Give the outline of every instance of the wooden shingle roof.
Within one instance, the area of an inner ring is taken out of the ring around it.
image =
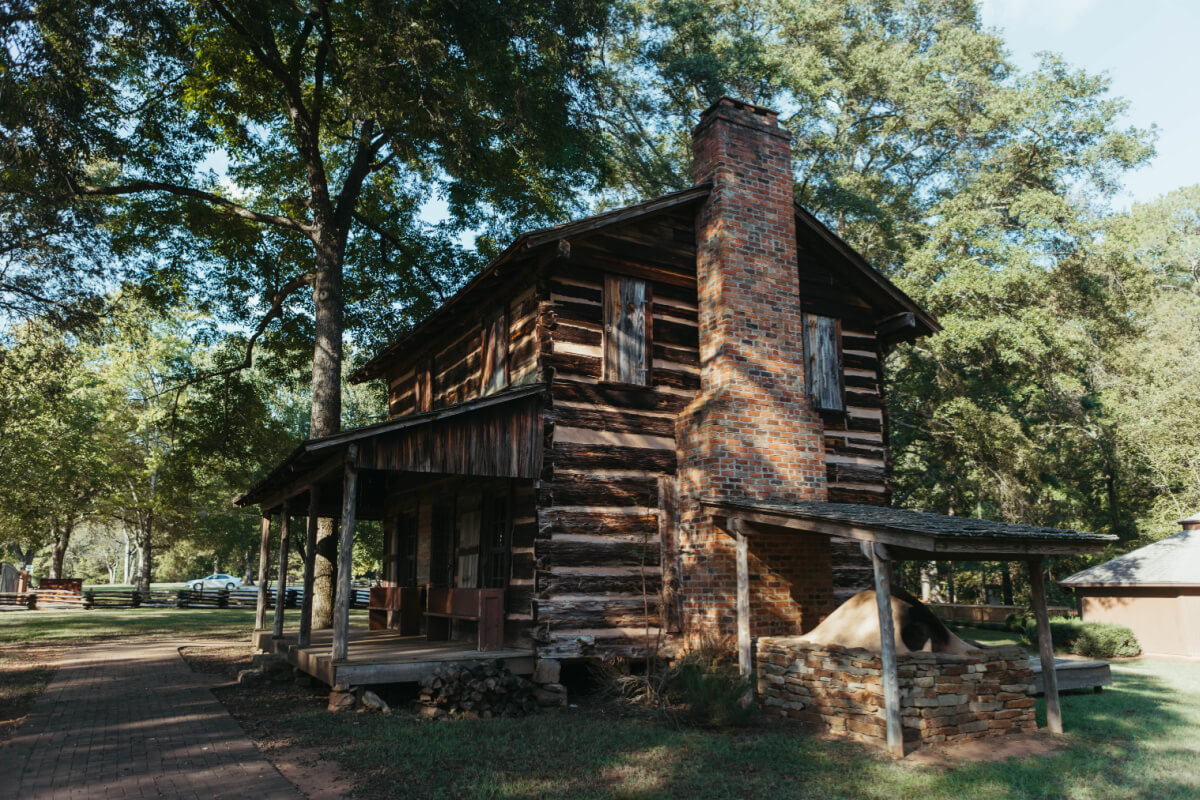
[[[925,558],[947,560],[1003,560],[1050,555],[1102,552],[1105,545],[1118,541],[1116,537],[1104,534],[921,512],[915,510],[846,503],[787,502],[715,499],[701,501],[711,515],[777,529],[788,529],[884,544],[900,558]]]

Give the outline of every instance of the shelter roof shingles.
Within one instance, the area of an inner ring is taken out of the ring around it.
[[[706,498],[703,503],[713,515],[747,519],[752,522],[866,540],[886,542],[911,554],[922,553],[963,558],[969,552],[979,556],[996,555],[1100,552],[1105,545],[1118,541],[1114,535],[929,513],[906,509],[843,503],[783,502]]]
[[[1135,587],[1200,586],[1200,530],[1186,530],[1179,533],[1075,574],[1059,582],[1063,586],[1076,587],[1102,586]]]

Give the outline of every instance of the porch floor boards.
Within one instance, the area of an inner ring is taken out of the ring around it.
[[[433,673],[438,665],[446,662],[503,659],[508,669],[517,674],[529,675],[533,672],[535,655],[532,649],[511,648],[480,652],[473,641],[431,641],[422,635],[403,636],[394,631],[353,629],[349,633],[348,659],[334,663],[330,655],[332,634],[330,630],[313,631],[310,645],[302,648],[297,645],[297,631],[286,632],[281,639],[273,639],[271,630],[258,630],[253,633],[254,645],[265,652],[285,655],[289,663],[330,686],[341,685],[355,686],[418,681]]]

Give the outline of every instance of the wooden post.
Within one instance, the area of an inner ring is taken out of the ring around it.
[[[737,609],[737,628],[739,673],[744,678],[750,679],[752,670],[752,655],[750,613],[750,594],[748,564],[748,542],[743,523],[739,520],[733,520],[728,524],[735,537],[737,593],[736,597]]]
[[[1043,573],[1041,559],[1031,559],[1027,563],[1030,578],[1031,596],[1037,623],[1039,649],[1047,717],[1047,726],[1052,733],[1063,733],[1063,728],[1056,673],[1053,644],[1049,622]]]
[[[303,579],[303,592],[298,643],[300,647],[308,646],[311,640],[312,600],[317,537],[319,520],[318,516],[319,490],[315,483],[309,487],[309,505],[306,523],[305,556]]]
[[[338,559],[331,657],[334,662],[346,660],[348,653],[349,613],[352,585],[352,549],[356,512],[357,478],[357,445],[351,444],[347,450],[344,475],[343,504]]]
[[[894,625],[892,611],[890,585],[890,560],[882,545],[865,543],[863,547],[868,550],[873,566],[879,623],[886,720],[887,748],[893,756],[904,757],[903,737],[900,710],[900,701]]]
[[[288,501],[283,502],[281,514],[278,580],[273,625],[273,638],[278,639],[283,637],[284,608],[286,604],[287,590],[287,567],[290,545],[290,507]]]
[[[260,555],[258,574],[258,593],[256,606],[255,631],[264,630],[267,599],[268,566],[270,538],[270,518],[264,508],[261,522]]]

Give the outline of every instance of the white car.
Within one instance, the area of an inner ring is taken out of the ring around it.
[[[206,589],[223,589],[231,591],[241,587],[243,581],[240,578],[226,574],[218,573],[196,580],[188,581],[188,587],[195,591],[202,591]]]

